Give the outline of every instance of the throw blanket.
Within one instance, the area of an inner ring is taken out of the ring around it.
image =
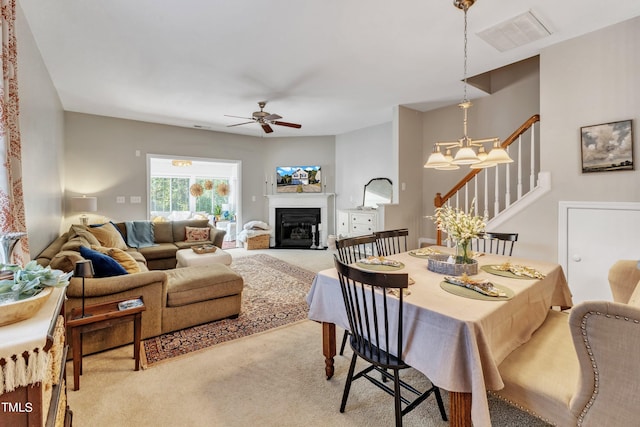
[[[125,223],[127,234],[127,245],[134,248],[139,248],[153,246],[155,245],[154,240],[153,224],[149,221],[127,221]]]

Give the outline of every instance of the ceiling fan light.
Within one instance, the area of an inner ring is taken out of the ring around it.
[[[494,147],[489,153],[485,161],[488,162],[497,163],[495,164],[510,163],[514,161],[512,160],[504,148],[498,147]]]
[[[465,164],[474,164],[480,162],[480,160],[473,149],[469,147],[463,147],[458,150],[455,156],[452,163],[459,165]]]

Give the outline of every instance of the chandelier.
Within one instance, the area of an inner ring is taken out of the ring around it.
[[[500,163],[509,163],[513,161],[505,150],[501,147],[499,137],[472,140],[467,133],[468,119],[468,110],[472,104],[467,98],[467,11],[474,4],[475,0],[454,0],[453,5],[464,11],[464,96],[462,102],[458,105],[463,111],[463,135],[459,140],[452,142],[436,142],[432,152],[424,166],[426,168],[433,168],[439,170],[450,170],[459,169],[459,165],[469,165],[473,169],[480,169],[494,166]],[[491,149],[487,154],[484,144],[493,144]],[[457,150],[455,155],[452,154],[452,150]]]

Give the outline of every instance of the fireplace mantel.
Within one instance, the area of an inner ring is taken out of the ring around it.
[[[285,193],[281,194],[276,194],[266,195],[269,206],[269,224],[275,229],[276,214],[275,212],[276,208],[302,208],[309,207],[320,208],[321,212],[321,222],[319,227],[320,235],[320,242],[321,246],[326,246],[328,234],[329,215],[329,200],[336,195],[333,193]],[[270,247],[275,246],[275,237],[272,233],[270,237]]]

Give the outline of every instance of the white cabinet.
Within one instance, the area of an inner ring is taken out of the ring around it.
[[[349,237],[370,234],[376,231],[380,230],[379,223],[379,216],[377,210],[368,210],[349,209],[345,210],[339,210],[337,215],[338,219],[337,232],[338,236]]]

